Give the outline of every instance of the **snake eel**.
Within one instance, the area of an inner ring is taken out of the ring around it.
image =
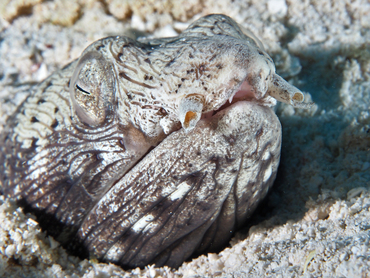
[[[73,253],[93,256],[101,261],[112,262],[127,268],[142,267],[151,264],[176,267],[194,254],[217,251],[227,244],[233,232],[245,222],[273,184],[280,159],[281,139],[281,125],[272,108],[278,100],[303,109],[312,105],[304,101],[304,94],[275,73],[275,65],[259,40],[250,32],[225,15],[214,14],[203,17],[193,23],[177,37],[154,39],[143,38],[135,40],[124,36],[110,37],[96,41],[85,49],[79,58],[32,88],[31,94],[9,119],[0,137],[0,183],[5,196],[18,201],[36,215],[41,226]]]

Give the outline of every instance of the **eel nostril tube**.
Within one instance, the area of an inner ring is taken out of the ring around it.
[[[297,108],[302,108],[306,109],[311,107],[314,103],[305,103],[303,102],[305,98],[304,94],[299,90],[295,87],[276,74],[273,74],[269,84],[268,90],[268,94],[273,97],[277,100],[291,105]]]
[[[195,95],[188,95],[181,99],[179,106],[179,112],[178,116],[183,128],[187,132],[191,131],[194,128],[201,117],[203,108],[203,99],[201,96]]]

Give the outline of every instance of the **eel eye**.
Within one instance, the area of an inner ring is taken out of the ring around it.
[[[83,93],[87,95],[91,95],[91,93],[83,89],[77,84],[74,86],[76,86],[76,90],[77,89]]]
[[[71,79],[70,86],[70,93],[74,110],[80,121],[91,126],[98,126],[104,123],[111,109],[114,98],[114,77],[112,65],[104,58],[102,54],[96,51],[91,51],[82,55],[77,64]]]

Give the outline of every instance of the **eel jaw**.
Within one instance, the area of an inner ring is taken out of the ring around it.
[[[231,97],[227,100],[217,109],[203,113],[204,97],[200,95],[195,94],[191,94],[186,96],[182,98],[179,104],[178,118],[181,123],[182,127],[185,131],[187,133],[194,129],[196,125],[200,119],[207,119],[212,117],[213,115],[239,101],[251,101],[257,99],[252,88],[247,81],[244,81],[235,92],[232,93]]]
[[[304,94],[298,89],[276,74],[272,74],[269,78],[267,92],[263,93],[257,91],[254,87],[248,83],[246,78],[239,87],[225,102],[221,107],[213,111],[202,113],[203,111],[204,98],[200,95],[192,94],[183,97],[179,105],[179,112],[178,116],[182,126],[186,133],[190,132],[196,125],[201,118],[204,119],[210,118],[218,112],[226,108],[239,101],[252,101],[257,102],[264,106],[271,106],[276,104],[276,100],[282,102],[289,104],[296,108],[310,109],[314,103],[311,102],[307,103],[304,102]]]

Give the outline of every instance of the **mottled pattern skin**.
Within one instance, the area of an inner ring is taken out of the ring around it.
[[[101,260],[117,263],[125,267],[141,267],[152,263],[177,267],[195,252],[214,251],[225,245],[236,228],[244,223],[271,186],[275,178],[280,157],[281,135],[280,122],[271,108],[277,99],[299,107],[308,107],[301,92],[276,75],[273,62],[257,40],[241,29],[232,19],[222,15],[210,15],[195,22],[178,37],[137,41],[124,37],[112,37],[99,40],[86,49],[79,60],[68,65],[33,88],[32,93],[9,119],[0,139],[0,181],[5,195],[20,201],[36,213],[42,226],[68,248],[94,255]]]

